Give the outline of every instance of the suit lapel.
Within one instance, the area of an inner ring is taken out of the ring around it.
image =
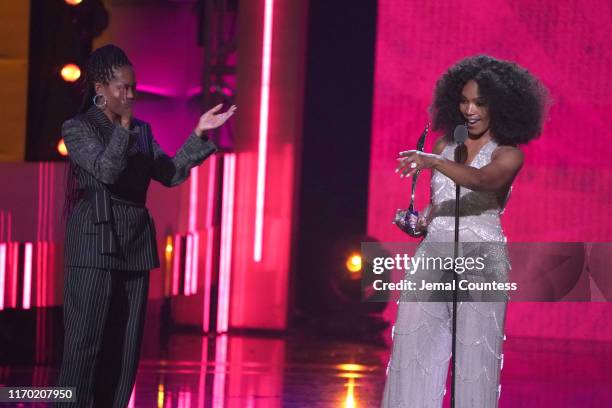
[[[108,144],[114,128],[114,124],[110,121],[103,111],[93,105],[85,114],[87,118],[94,126],[98,131],[102,138],[104,145]],[[145,152],[145,146],[143,146],[142,133],[139,125],[135,125],[130,131],[133,135],[130,139],[127,152],[129,157],[135,155],[142,151]]]

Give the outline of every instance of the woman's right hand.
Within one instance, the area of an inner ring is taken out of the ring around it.
[[[126,104],[122,106],[122,110],[120,120],[120,125],[127,130],[129,131],[133,116],[132,108],[131,104]]]
[[[134,97],[133,90],[128,90],[128,88],[122,88],[120,96],[120,125],[125,129],[129,130],[133,117],[133,105]]]
[[[201,137],[206,131],[217,128],[224,124],[235,112],[237,108],[237,105],[232,105],[226,112],[222,113],[218,113],[224,105],[219,103],[218,105],[206,112],[201,116],[197,125],[194,131],[197,135]]]

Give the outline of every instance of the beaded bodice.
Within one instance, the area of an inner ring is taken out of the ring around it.
[[[496,192],[474,191],[461,186],[460,193],[460,219],[459,226],[460,241],[465,242],[496,241],[506,242],[506,238],[503,232],[500,220],[500,216],[509,197],[510,192],[501,206]],[[432,206],[426,241],[434,242],[439,241],[445,242],[452,241],[454,236],[455,193],[455,184],[450,178],[437,171],[433,171],[431,183],[431,196]],[[490,163],[492,154],[498,145],[495,141],[489,140],[480,150],[470,164],[471,167],[480,168]],[[440,154],[447,159],[453,160],[456,143],[449,143]]]

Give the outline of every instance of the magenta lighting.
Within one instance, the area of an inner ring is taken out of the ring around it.
[[[261,83],[260,104],[258,157],[257,174],[256,210],[255,221],[254,252],[254,260],[259,263],[262,258],[263,223],[265,200],[266,166],[267,157],[269,110],[270,75],[272,44],[273,12],[274,0],[265,0],[265,5],[263,41]]]

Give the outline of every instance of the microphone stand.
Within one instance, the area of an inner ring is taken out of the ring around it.
[[[455,408],[456,358],[456,342],[457,302],[458,295],[457,286],[458,286],[456,269],[456,260],[458,256],[459,242],[459,225],[460,207],[459,203],[460,197],[460,185],[456,183],[455,206],[454,239],[453,261],[453,294],[452,317],[452,351],[451,374],[451,408]],[[458,163],[464,163],[465,159],[462,155],[465,148],[464,141],[466,137],[457,136],[459,132],[455,128],[455,140],[457,143],[454,154],[454,160]],[[464,131],[467,137],[467,128],[463,127]]]

